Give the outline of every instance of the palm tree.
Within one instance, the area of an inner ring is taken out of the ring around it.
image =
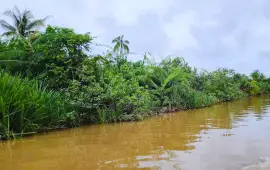
[[[0,26],[6,30],[2,35],[6,36],[17,37],[27,37],[32,34],[37,32],[38,29],[42,26],[44,26],[45,22],[49,17],[49,16],[46,17],[42,19],[39,19],[35,20],[33,16],[31,11],[25,9],[23,12],[20,12],[18,8],[15,5],[14,10],[7,10],[2,14],[11,18],[14,24],[13,25],[4,20],[0,20]]]
[[[119,36],[113,39],[112,43],[115,44],[113,51],[115,52],[119,52],[117,53],[121,55],[119,56],[121,56],[126,53],[129,53],[129,49],[128,44],[129,46],[129,41],[127,40],[122,39],[124,38],[124,35],[120,35],[122,36]]]

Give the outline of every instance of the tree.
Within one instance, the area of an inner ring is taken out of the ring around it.
[[[124,38],[124,35],[120,35],[122,36],[119,36],[113,39],[112,43],[115,44],[113,51],[118,53],[121,56],[125,54],[125,53],[129,53],[129,49],[128,44],[129,46],[129,41],[127,40],[122,39]]]
[[[258,71],[260,70],[256,70],[252,72],[250,76],[251,76],[253,80],[258,81],[262,81],[266,78],[265,77],[261,72]]]
[[[75,80],[79,79],[79,75],[82,68],[82,63],[87,57],[87,53],[90,49],[90,45],[93,38],[88,34],[77,34],[73,29],[57,27],[48,26],[43,34],[33,42],[34,55],[30,61],[34,61],[36,64],[29,68],[31,73],[38,78],[44,80],[48,83],[48,87],[55,89],[66,88],[69,84],[71,80]]]
[[[82,63],[87,57],[86,52],[89,51],[90,45],[93,38],[88,34],[76,34],[73,29],[57,27],[48,26],[44,33],[39,34],[34,40],[30,40],[32,36],[28,38],[23,37],[18,39],[11,39],[8,45],[10,48],[0,51],[0,66],[4,65],[6,69],[13,73],[19,73],[25,76],[34,77],[41,79],[47,83],[48,87],[56,89],[61,88],[67,87],[71,79],[78,79],[78,76],[81,69]]]
[[[32,12],[26,9],[22,12],[15,6],[13,10],[9,10],[5,11],[3,15],[4,15],[11,18],[14,24],[13,25],[4,20],[0,20],[0,23],[1,27],[5,29],[7,31],[3,33],[4,36],[15,37],[27,37],[32,34],[36,33],[41,26],[44,26],[45,22],[49,17],[49,16],[46,17],[42,19],[39,19],[35,20],[32,14]]]

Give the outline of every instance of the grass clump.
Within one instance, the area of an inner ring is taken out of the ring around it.
[[[20,76],[12,76],[7,73],[0,72],[0,132],[1,138],[8,138],[20,135],[26,134],[33,133],[51,128],[60,128],[60,122],[62,126],[75,116],[71,113],[72,109],[68,108],[66,103],[62,96],[59,93],[47,90],[35,80],[30,80],[26,78],[22,79]]]

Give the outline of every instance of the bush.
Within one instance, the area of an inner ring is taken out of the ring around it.
[[[216,103],[217,101],[216,97],[212,96],[213,95],[208,95],[204,93],[200,92],[196,92],[195,94],[194,92],[194,104],[193,104],[195,108],[199,108],[209,106]]]
[[[45,88],[39,85],[37,81],[27,79],[23,79],[19,76],[12,76],[7,73],[0,72],[0,132],[1,138],[5,137],[9,137],[13,135],[20,135],[30,133],[32,133],[54,127],[54,128],[58,128],[60,124],[64,124],[68,121],[74,120],[74,114],[71,108],[68,108],[65,101],[59,93],[54,92],[46,90]]]
[[[250,84],[251,88],[250,93],[251,95],[255,95],[259,94],[261,90],[260,87],[259,87],[257,82],[255,81],[257,80],[252,80]]]
[[[95,77],[87,76],[83,76],[82,79],[83,83],[74,80],[69,88],[64,91],[71,105],[73,105],[77,112],[80,113],[80,117],[81,123],[98,123],[122,121],[123,117],[125,120],[129,117],[132,117],[132,121],[135,118],[131,116],[122,116],[125,115],[135,115],[147,112],[149,109],[151,102],[152,101],[148,90],[143,87],[139,86],[139,84],[135,77],[131,77],[130,80],[125,79],[121,73],[118,73],[111,70],[107,70],[105,74],[97,81]]]

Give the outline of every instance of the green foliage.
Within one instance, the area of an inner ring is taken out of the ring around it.
[[[54,100],[62,100],[61,93],[69,104],[75,111],[70,110],[66,113],[65,109],[70,108],[65,105],[58,106],[63,109],[54,113],[61,114],[60,118],[49,112],[43,120],[44,114],[43,112],[35,114],[35,111],[31,111],[39,118],[42,118],[42,122],[35,123],[36,118],[26,117],[23,111],[22,118],[27,120],[31,123],[22,129],[19,123],[17,128],[10,128],[6,123],[2,123],[5,128],[14,133],[29,131],[36,131],[43,128],[42,126],[49,127],[56,122],[64,120],[70,124],[101,123],[137,120],[141,119],[150,112],[156,112],[186,109],[198,108],[212,105],[218,102],[234,100],[250,95],[256,95],[270,92],[270,80],[265,77],[261,72],[256,71],[251,74],[252,80],[248,76],[236,73],[232,70],[221,68],[215,71],[211,72],[202,71],[198,72],[196,68],[191,68],[183,58],[179,57],[167,57],[158,64],[154,64],[145,56],[144,60],[135,62],[131,62],[127,61],[126,54],[129,49],[125,47],[130,43],[121,36],[112,41],[116,44],[115,49],[119,50],[119,54],[113,56],[111,52],[104,55],[98,55],[92,56],[88,54],[92,43],[93,39],[89,34],[76,34],[73,29],[48,26],[44,33],[37,34],[28,39],[24,38],[10,39],[0,44],[0,64],[4,70],[13,75],[19,74],[23,77],[27,77],[27,80],[19,80],[25,84],[31,79],[35,79],[44,83],[49,90],[57,91],[58,93],[43,91],[42,95],[59,95],[57,99],[50,97]],[[11,82],[14,78],[19,81],[18,77],[12,77],[9,74],[8,78]],[[54,122],[47,123],[47,117],[51,117]],[[32,106],[24,105],[23,107],[33,110]],[[50,107],[51,103],[46,103],[43,107]],[[20,97],[18,101],[25,102]]]
[[[45,32],[37,36],[34,40],[30,41],[24,38],[12,40],[12,41],[8,43],[9,48],[0,52],[0,63],[8,60],[11,62],[8,62],[9,71],[13,73],[19,73],[26,76],[34,77],[41,80],[46,82],[50,88],[55,89],[59,89],[68,87],[70,81],[74,79],[78,79],[78,75],[81,68],[82,63],[87,56],[84,52],[89,50],[89,46],[91,42],[92,38],[89,34],[76,34],[72,29],[55,27],[48,26]],[[22,47],[18,50],[17,46]],[[18,66],[18,63],[22,65]]]
[[[70,109],[62,96],[58,93],[47,90],[39,84],[36,80],[22,79],[19,77],[13,77],[6,73],[0,72],[0,134],[1,138],[5,137],[9,137],[13,135],[18,135],[31,133],[53,127],[59,127],[65,124],[67,120],[70,121],[74,113],[72,113],[72,109]]]
[[[252,79],[256,81],[261,81],[265,80],[265,76],[257,70],[256,70],[252,72],[251,75]]]
[[[245,93],[240,89],[241,85],[239,81],[235,81],[235,74],[233,70],[230,70],[222,68],[209,74],[208,77],[209,77],[204,84],[204,88],[207,94],[210,94],[214,96],[220,101],[228,101],[238,99],[245,96]]]
[[[251,90],[250,88],[250,93],[251,95],[255,95],[259,94],[261,89],[260,88],[257,82],[255,81],[257,80],[252,80],[250,84]]]
[[[0,115],[0,133],[5,134],[34,132],[48,128],[53,128],[65,125],[71,125],[89,123],[101,123],[139,120],[150,113],[198,108],[212,105],[218,102],[235,100],[248,96],[270,93],[270,79],[256,69],[249,77],[243,74],[236,73],[232,70],[221,68],[213,72],[199,71],[195,68],[190,67],[182,57],[167,57],[159,63],[154,63],[145,55],[143,60],[130,63],[127,59],[129,52],[129,41],[125,40],[123,35],[115,38],[112,42],[114,46],[113,50],[101,55],[91,55],[93,37],[89,34],[75,34],[74,29],[48,26],[44,32],[36,33],[25,29],[21,34],[28,36],[18,36],[0,41],[0,67],[6,72],[0,74]],[[38,81],[45,85],[48,90],[40,87]]]
[[[78,75],[81,68],[81,64],[87,56],[84,52],[89,50],[89,45],[92,39],[89,34],[76,34],[72,29],[55,27],[48,26],[45,33],[41,35],[34,47],[35,53],[39,55],[35,57],[35,65],[30,68],[32,73],[39,79],[43,80],[47,82],[49,87],[54,89],[58,89],[65,88],[69,86],[70,80],[78,79]]]
[[[214,96],[208,95],[202,92],[196,92],[192,95],[194,95],[193,99],[195,100],[193,101],[192,106],[195,108],[199,108],[208,106],[212,105],[212,104],[217,102],[217,98]]]
[[[121,66],[121,72],[118,72],[118,69],[114,69],[112,64],[107,59],[100,56],[96,56],[98,57],[89,58],[84,61],[80,79],[82,80],[79,82],[74,80],[72,84],[65,92],[73,106],[74,106],[81,115],[81,121],[86,122],[104,122],[119,121],[122,119],[123,115],[140,114],[146,111],[148,111],[151,99],[148,91],[144,88],[140,86],[138,81],[135,76],[128,63]]]

